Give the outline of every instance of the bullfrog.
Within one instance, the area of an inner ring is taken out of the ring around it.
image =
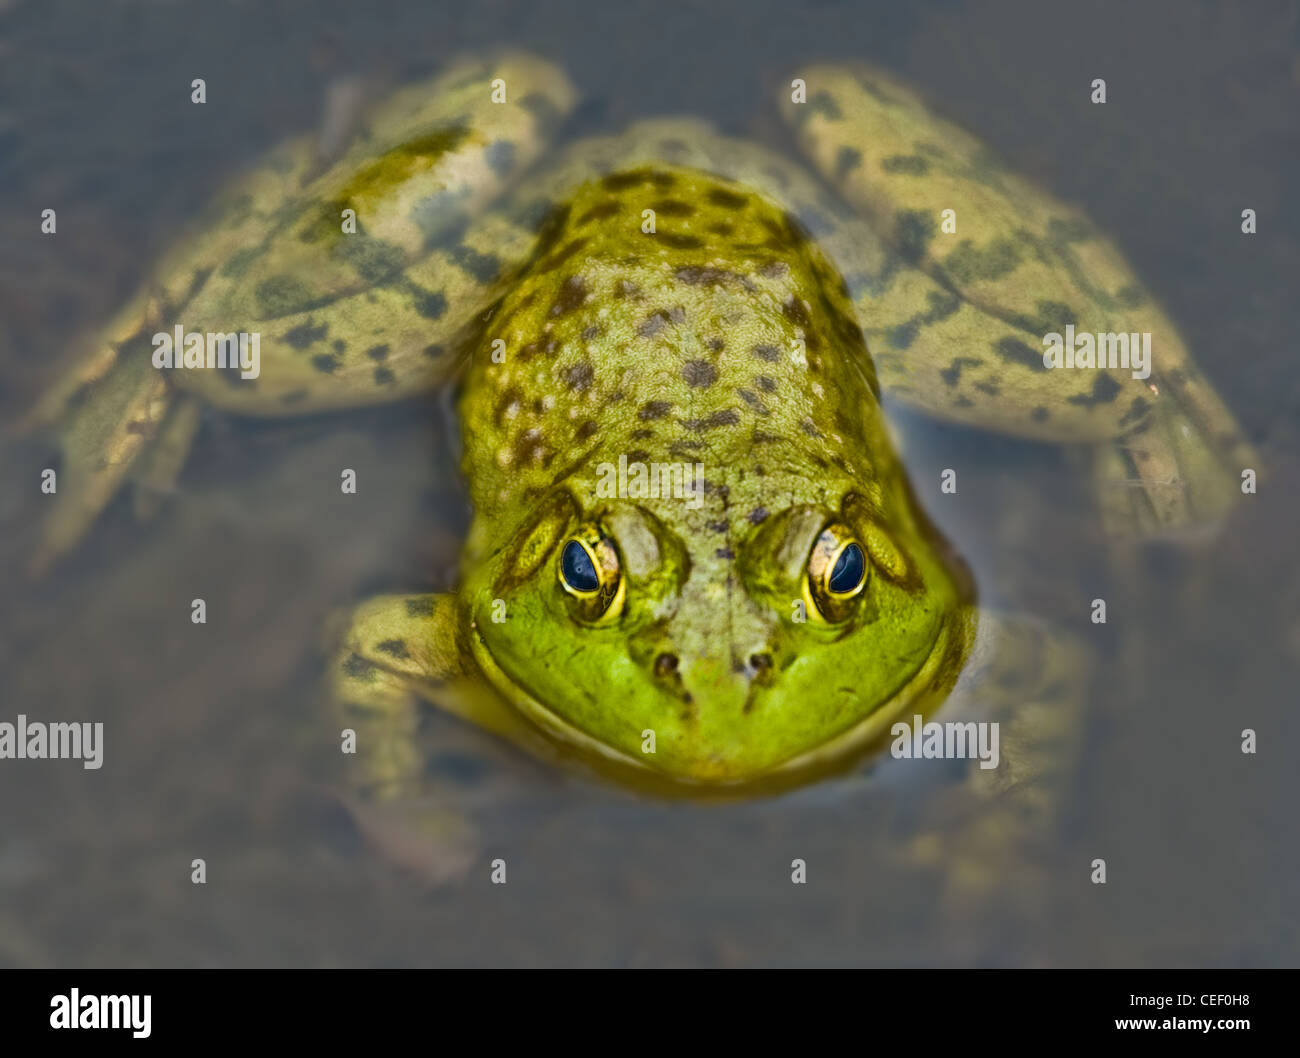
[[[1000,723],[998,759],[970,767],[973,789],[1014,799],[1019,819],[1047,811],[1055,776],[1073,759],[1086,667],[1071,642],[1029,618],[980,611],[967,567],[919,506],[882,412],[882,395],[940,421],[1089,452],[1106,531],[1140,538],[1210,524],[1226,510],[1252,454],[1231,414],[1193,363],[1182,338],[1112,243],[1079,212],[1013,172],[891,73],[857,64],[813,64],[780,86],[777,103],[786,128],[775,146],[729,136],[697,117],[661,117],[555,149],[578,94],[563,70],[540,57],[514,52],[464,60],[371,106],[346,145],[303,137],[278,147],[219,196],[32,415],[32,425],[63,423],[64,469],[38,565],[73,549],[114,494],[130,481],[146,514],[179,474],[205,404],[248,417],[292,416],[392,402],[449,387],[456,395],[464,471],[474,512],[454,593],[386,595],[360,603],[338,623],[329,674],[342,725],[356,733],[357,784],[377,797],[402,798],[428,778],[415,735],[428,702],[552,761],[660,793],[736,796],[790,789],[912,742],[895,731],[923,717]],[[1051,362],[1052,338],[1131,335],[1132,362]],[[235,332],[258,334],[261,362],[203,367],[205,351]],[[1138,357],[1141,334],[1155,336],[1147,362]],[[185,333],[207,334],[191,358]],[[174,356],[158,355],[177,328]]]

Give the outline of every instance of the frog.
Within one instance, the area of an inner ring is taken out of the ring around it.
[[[429,707],[491,733],[551,766],[657,796],[728,799],[776,794],[860,769],[898,741],[897,723],[930,717],[1002,724],[998,766],[968,769],[961,839],[973,844],[1041,830],[1079,749],[1088,668],[1079,644],[1037,619],[981,608],[969,568],[919,504],[881,402],[974,430],[1072,448],[1090,460],[1102,526],[1114,538],[1147,539],[1214,525],[1231,507],[1241,469],[1258,464],[1248,441],[1168,318],[1115,245],[1081,212],[1015,172],[895,74],[856,61],[810,64],[776,92],[777,143],[731,135],[694,116],[644,118],[622,131],[561,142],[579,92],[559,65],[517,50],[463,59],[370,105],[350,142],[327,150],[311,135],[280,145],[220,194],[31,414],[30,428],[61,426],[62,481],[36,563],[42,570],[75,548],[116,493],[133,484],[139,514],[153,515],[179,476],[205,407],[262,419],[344,410],[454,392],[472,511],[454,592],[387,594],[360,602],[330,621],[329,697],[334,716],[356,739],[354,788],[371,804],[412,802],[430,782],[419,734]],[[149,337],[179,324],[196,332],[259,331],[261,362],[255,378],[227,370],[158,369]],[[1049,366],[1045,335],[1076,332],[1156,335],[1150,369]],[[460,826],[445,804],[429,816],[444,836]],[[955,856],[917,836],[916,856]]]

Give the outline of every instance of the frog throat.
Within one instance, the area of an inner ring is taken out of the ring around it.
[[[894,719],[909,710],[927,713],[944,701],[971,651],[977,632],[978,610],[964,604],[942,620],[927,655],[887,701],[841,733],[758,774],[727,780],[700,780],[674,775],[650,766],[635,757],[594,738],[554,712],[516,682],[499,666],[473,621],[467,637],[474,660],[489,685],[534,726],[562,746],[576,750],[581,756],[663,783],[699,789],[737,789],[768,783],[782,788],[802,782],[805,775],[836,770],[836,765],[847,765],[884,740]]]

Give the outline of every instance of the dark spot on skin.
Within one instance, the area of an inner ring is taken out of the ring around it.
[[[594,376],[594,369],[591,363],[583,361],[569,367],[565,373],[565,382],[569,389],[582,392],[589,388]]]
[[[690,386],[698,388],[706,388],[714,384],[717,378],[717,370],[712,363],[704,360],[694,359],[686,362],[682,369],[682,377]]]
[[[723,222],[717,222],[709,225],[707,229],[710,233],[725,237],[733,236],[735,230],[733,225]]]
[[[959,285],[971,284],[979,280],[991,280],[1001,278],[1014,271],[1021,261],[1021,249],[1008,238],[997,238],[983,248],[979,248],[970,240],[965,240],[944,259],[942,267]]]
[[[642,449],[635,449],[627,453],[628,463],[635,463],[648,461],[652,455],[648,450]]]
[[[730,527],[728,522],[724,520],[712,521],[707,523],[707,528],[712,531],[720,533],[724,533],[728,532]]]
[[[792,322],[806,330],[811,327],[811,320],[804,302],[798,298],[792,297],[782,304],[783,315]]]
[[[769,513],[764,507],[760,506],[754,509],[747,515],[747,519],[751,524],[756,525],[760,524],[769,517]]]
[[[920,331],[927,326],[947,318],[956,313],[962,306],[961,298],[946,291],[932,291],[927,294],[928,310],[913,317],[888,331],[887,339],[891,347],[897,349],[907,349],[912,345]]]
[[[320,372],[331,374],[336,370],[340,363],[340,359],[336,356],[332,354],[318,354],[312,358],[312,364]]]
[[[915,266],[925,257],[930,243],[935,233],[935,218],[927,211],[905,210],[898,213],[893,241],[897,247],[900,255],[906,263]]]
[[[981,360],[965,357],[955,357],[951,362],[951,366],[940,371],[940,375],[945,384],[950,387],[957,385],[964,366],[977,366],[981,364]]]
[[[1129,409],[1121,420],[1120,426],[1126,426],[1132,423],[1139,422],[1146,416],[1150,409],[1150,404],[1144,397],[1138,396],[1133,401]]]
[[[781,440],[778,436],[756,428],[751,435],[751,442],[756,445],[761,444],[768,444],[775,443]]]
[[[995,382],[986,381],[976,382],[974,388],[979,391],[991,396],[998,396],[1000,392],[1000,386]]]
[[[724,560],[734,560],[735,556],[733,551],[729,548],[719,548],[715,550],[715,557]]]
[[[434,613],[434,599],[429,597],[408,598],[405,602],[406,615],[410,617],[431,617]]]
[[[678,658],[674,655],[666,653],[661,653],[656,658],[654,664],[654,672],[657,677],[664,678],[670,677],[678,671]]]
[[[1113,402],[1121,390],[1121,386],[1108,374],[1099,374],[1094,380],[1091,394],[1087,396],[1078,393],[1066,399],[1068,403],[1084,407]]]
[[[342,665],[343,672],[350,678],[365,682],[371,682],[376,678],[377,665],[358,654],[352,653]]]
[[[357,274],[361,279],[369,283],[378,283],[400,271],[406,263],[407,255],[401,247],[383,240],[359,235],[346,236],[338,246],[337,253]]]
[[[721,285],[729,281],[738,281],[742,278],[734,272],[721,268],[698,266],[685,266],[677,269],[674,274],[677,280],[691,285],[712,286]]]
[[[788,274],[789,270],[788,266],[784,261],[774,260],[763,265],[759,270],[760,275],[767,278],[779,278]]]
[[[837,155],[835,165],[835,179],[840,182],[851,172],[859,168],[862,162],[862,155],[860,151],[850,146],[842,146]]]
[[[759,388],[768,393],[774,393],[777,389],[777,383],[769,376],[761,375],[755,377],[755,382]]]
[[[638,416],[641,421],[651,421],[659,419],[665,416],[671,410],[672,404],[666,401],[650,401],[643,405],[640,410]]]
[[[1031,413],[1031,417],[1034,422],[1044,422],[1048,420],[1050,416],[1049,410],[1043,406],[1036,406]]]
[[[376,367],[373,373],[374,381],[378,384],[382,385],[392,383],[395,378],[393,371],[386,367]]]
[[[447,301],[443,291],[429,291],[408,280],[403,283],[418,314],[427,319],[439,319],[445,314],[447,307]]]
[[[587,439],[594,435],[598,429],[598,423],[594,420],[586,420],[578,429],[575,433],[575,440],[582,441]]]
[[[697,453],[704,447],[700,441],[675,441],[669,447],[669,454],[685,462],[693,461]]]
[[[776,363],[780,358],[780,350],[775,346],[768,344],[760,344],[754,346],[751,350],[754,356],[765,361]]]
[[[410,656],[404,641],[399,639],[389,639],[376,644],[376,649],[399,659],[408,659]]]
[[[593,221],[607,219],[620,213],[623,208],[618,201],[610,200],[595,205],[585,212],[575,223],[579,226],[585,225]]]
[[[563,282],[558,296],[550,308],[549,313],[552,317],[562,316],[580,307],[586,300],[588,293],[584,280],[579,276],[574,275],[567,278]]]
[[[518,466],[549,467],[554,458],[554,453],[546,444],[542,438],[541,430],[530,428],[517,438],[514,448],[514,463]]]
[[[229,278],[240,278],[246,273],[252,262],[264,254],[266,250],[265,246],[253,246],[244,248],[234,253],[218,271],[221,276]],[[189,300],[192,295],[187,295],[185,300]]]
[[[496,279],[501,271],[501,260],[494,254],[481,253],[464,244],[456,247],[449,254],[454,263],[481,283],[489,283]]]
[[[656,310],[643,321],[638,328],[638,334],[642,337],[653,337],[665,329],[669,321],[669,314],[663,310]]]
[[[494,420],[498,427],[504,426],[508,418],[512,418],[518,411],[522,396],[521,392],[518,387],[512,386],[503,392],[497,401],[494,412]]]
[[[599,325],[594,324],[585,328],[581,334],[581,339],[589,341],[598,338],[604,333],[603,327]]]
[[[608,175],[602,181],[603,186],[612,191],[623,191],[645,182],[645,170],[634,170]]]
[[[552,255],[537,264],[534,269],[537,273],[545,273],[555,270],[580,251],[590,241],[585,237],[580,237],[571,241]]]
[[[335,352],[341,354],[345,352],[348,346],[346,341],[340,338],[333,341],[332,346]]]
[[[707,348],[714,352],[721,352],[725,347],[725,343],[723,339],[719,337],[709,337],[705,343]]]
[[[697,249],[704,246],[704,241],[695,236],[681,235],[669,233],[659,233],[656,237],[669,246],[676,249]]]
[[[749,197],[720,188],[711,188],[707,194],[708,204],[729,210],[739,210],[745,208],[749,201]]]
[[[823,436],[816,426],[808,419],[802,419],[799,424],[801,430],[809,436],[820,440]]]
[[[635,283],[625,279],[620,279],[615,284],[613,293],[616,298],[625,298],[632,299],[637,298],[640,294],[640,287]]]
[[[996,342],[993,347],[1003,359],[1028,367],[1043,369],[1043,354],[1024,342],[1012,337],[1005,337]]]
[[[328,324],[314,325],[309,321],[293,328],[283,336],[283,340],[293,348],[297,350],[304,350],[326,337],[329,330]]]
[[[952,406],[964,408],[973,406],[973,402],[968,397],[962,396],[958,396],[952,400]]]
[[[630,438],[634,440],[645,440],[655,436],[654,430],[646,428],[640,428],[630,433]]]
[[[288,392],[281,396],[280,401],[282,404],[289,405],[300,403],[307,398],[309,392],[305,389],[298,389]]]
[[[696,211],[694,207],[685,202],[677,200],[661,200],[651,204],[650,208],[658,214],[671,217],[686,217],[693,216]]]
[[[444,355],[444,347],[440,344],[434,343],[425,347],[423,354],[427,357],[435,359]]]
[[[768,409],[757,395],[750,391],[743,389],[736,389],[738,394],[757,414],[765,416],[770,414],[770,410]]]
[[[711,429],[738,424],[740,415],[733,409],[724,409],[715,412],[703,419],[681,420],[682,427],[693,432],[702,432]]]
[[[920,155],[894,155],[881,160],[881,167],[884,171],[892,173],[901,173],[920,176],[929,172],[930,164],[926,158]]]
[[[842,120],[843,114],[833,96],[828,92],[824,90],[816,93],[807,101],[807,106],[811,112],[819,113],[830,120],[835,121]]]
[[[387,344],[380,344],[372,347],[366,351],[366,355],[370,358],[376,361],[383,361],[388,357],[391,347]]]

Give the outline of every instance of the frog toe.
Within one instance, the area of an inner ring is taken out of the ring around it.
[[[37,422],[53,403],[61,403],[67,412],[59,429],[62,462],[55,481],[53,508],[46,521],[37,550],[28,568],[31,575],[39,578],[83,540],[103,509],[113,500],[149,447],[167,416],[174,393],[145,357],[119,357],[99,378],[79,384],[75,397],[65,398],[56,393],[30,422]]]

